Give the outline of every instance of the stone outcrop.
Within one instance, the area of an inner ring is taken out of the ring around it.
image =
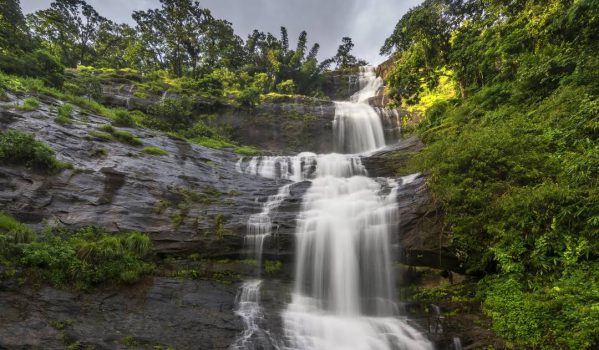
[[[197,251],[207,255],[233,255],[242,247],[247,217],[261,209],[255,199],[276,193],[278,184],[271,180],[239,174],[234,169],[238,156],[228,150],[216,150],[195,145],[144,129],[124,129],[140,138],[143,146],[134,146],[114,141],[106,142],[94,136],[100,126],[110,123],[105,118],[76,111],[72,125],[60,125],[54,121],[55,114],[50,107],[59,101],[45,99],[39,110],[32,112],[1,111],[0,128],[4,130],[9,128],[32,133],[40,140],[54,149],[59,159],[72,164],[74,168],[52,176],[34,173],[22,167],[0,167],[0,207],[4,210],[38,229],[49,223],[74,228],[87,225],[98,225],[112,231],[135,230],[149,233],[158,252],[168,253],[191,252]],[[144,146],[158,147],[168,152],[166,156],[149,155],[142,152]],[[221,215],[225,224],[223,232],[217,233],[216,217]]]
[[[146,349],[228,349],[232,339],[243,329],[234,312],[234,303],[237,286],[199,280],[184,280],[169,278],[153,278],[135,287],[103,292],[77,293],[62,291],[47,287],[38,290],[16,286],[0,289],[0,349],[41,349],[90,348],[101,350],[135,348]]]

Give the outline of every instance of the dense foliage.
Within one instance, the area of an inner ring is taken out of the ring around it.
[[[128,283],[136,282],[145,275],[153,271],[154,265],[151,260],[152,245],[148,235],[135,232],[113,235],[96,228],[84,228],[74,232],[58,229],[47,229],[43,236],[39,238],[27,227],[4,213],[0,213],[0,278],[17,278],[34,283],[47,283],[59,287],[86,289],[97,285]]]
[[[595,348],[599,343],[599,264],[597,260],[599,248],[599,59],[599,3],[591,0],[562,1],[548,0],[522,1],[456,1],[428,0],[404,15],[381,51],[395,54],[396,66],[388,87],[396,101],[405,105],[417,104],[426,93],[434,92],[442,81],[455,85],[459,98],[439,99],[426,110],[426,118],[419,126],[419,132],[427,144],[426,149],[415,161],[419,167],[430,172],[429,183],[437,201],[444,210],[452,248],[471,271],[488,275],[479,285],[486,312],[492,317],[495,331],[512,342],[515,347],[581,349]]]

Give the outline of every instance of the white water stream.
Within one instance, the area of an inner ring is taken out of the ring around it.
[[[361,69],[360,80],[361,90],[353,96],[350,102],[336,102],[334,129],[337,154],[318,155],[305,152],[294,157],[256,157],[247,163],[239,162],[237,168],[239,172],[271,178],[298,181],[310,180],[311,184],[303,199],[296,232],[296,261],[295,282],[290,304],[282,313],[283,335],[268,346],[245,340],[254,339],[264,332],[257,323],[264,317],[259,301],[260,280],[248,281],[241,289],[237,312],[245,322],[245,331],[233,347],[237,349],[257,349],[270,348],[306,350],[333,350],[340,349],[376,350],[433,349],[432,344],[399,315],[395,301],[395,286],[390,237],[397,224],[396,190],[404,183],[412,181],[412,177],[403,178],[400,183],[392,179],[370,179],[357,154],[368,152],[386,146],[380,116],[367,102],[382,88],[382,80],[376,77],[372,67]],[[287,184],[277,195],[269,197],[261,213],[250,217],[246,242],[253,245],[255,253],[261,255],[264,240],[272,233],[270,212],[281,203],[290,192]]]

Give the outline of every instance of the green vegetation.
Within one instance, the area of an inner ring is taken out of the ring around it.
[[[57,116],[55,120],[58,123],[63,125],[72,123],[73,106],[67,103],[66,103],[57,108]]]
[[[5,214],[0,213],[0,263],[2,271],[11,271],[10,275],[4,277],[17,277],[33,283],[48,283],[54,286],[78,289],[87,289],[94,286],[109,284],[132,283],[137,281],[145,275],[153,271],[154,266],[150,259],[152,255],[152,244],[147,235],[136,232],[113,235],[96,228],[84,228],[74,232],[61,229],[48,228],[42,237],[36,238],[32,231]]]
[[[135,146],[140,146],[143,144],[141,140],[130,132],[123,130],[116,129],[110,125],[106,124],[99,128],[103,133],[96,133],[91,136],[102,139],[107,141],[110,139],[105,137],[107,135],[111,135],[110,138],[111,140],[112,138],[124,143]]]
[[[114,111],[114,115],[113,124],[114,126],[123,127],[135,127],[136,123],[133,117],[127,110],[123,109],[118,109]]]
[[[17,106],[17,109],[24,111],[31,111],[36,110],[39,108],[40,104],[38,99],[34,97],[29,97],[24,100],[22,104]]]
[[[485,312],[493,319],[493,329],[514,348],[569,349],[591,349],[599,346],[599,336],[593,330],[599,329],[599,266],[597,261],[599,222],[599,158],[598,49],[599,7],[596,1],[529,1],[517,3],[498,1],[427,1],[404,16],[381,51],[394,54],[396,66],[390,77],[388,90],[398,103],[423,112],[424,121],[416,128],[428,147],[414,158],[411,166],[430,173],[429,185],[438,204],[445,214],[446,227],[451,230],[451,248],[471,272],[486,275],[478,286]]]
[[[0,133],[0,164],[7,165],[24,165],[32,170],[51,173],[59,171],[70,167],[70,165],[59,161],[54,157],[54,151],[46,145],[36,140],[33,135],[12,130],[8,130]]]
[[[270,260],[266,260],[265,263],[264,269],[267,274],[272,275],[277,273],[281,270],[283,266],[282,262],[278,260],[274,261]]]
[[[145,147],[143,147],[145,148],[141,151],[147,154],[153,155],[160,156],[168,155],[168,152],[158,147],[151,146]]]

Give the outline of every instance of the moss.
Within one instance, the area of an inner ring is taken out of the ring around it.
[[[145,148],[141,151],[147,154],[153,155],[160,156],[168,155],[168,152],[158,147],[151,146],[145,147],[143,147]]]
[[[274,260],[267,260],[266,259],[264,268],[266,273],[270,275],[276,274],[277,273],[282,270],[283,265],[281,261],[277,260],[273,261]]]
[[[222,240],[224,238],[225,230],[224,226],[225,222],[224,216],[222,214],[218,214],[214,216],[214,228],[216,236],[218,240]]]
[[[127,336],[122,339],[121,339],[120,343],[126,348],[134,348],[140,346],[140,344],[135,337],[131,336]]]

